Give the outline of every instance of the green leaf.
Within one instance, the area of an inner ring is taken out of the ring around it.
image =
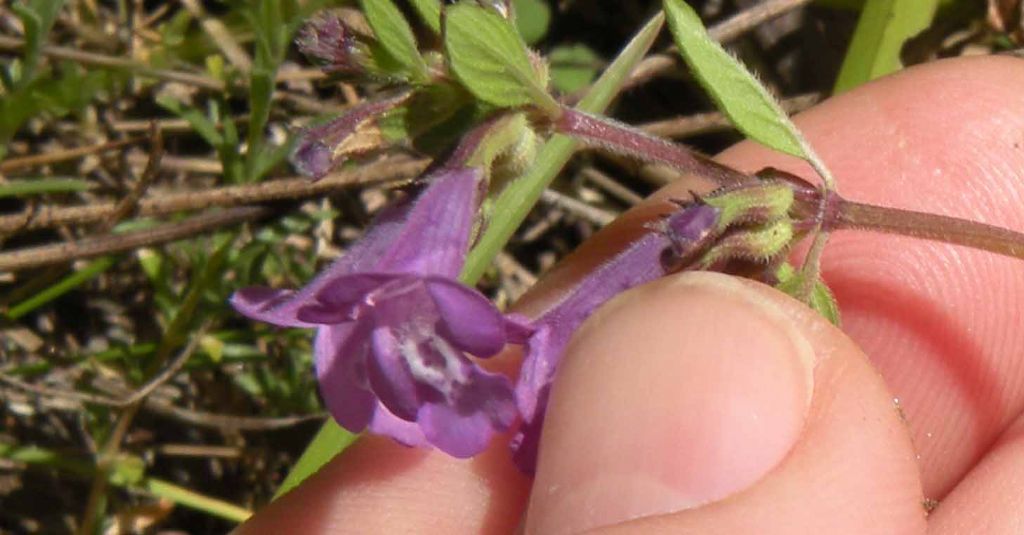
[[[441,0],[409,0],[421,18],[434,33],[440,35],[441,31]]]
[[[546,84],[531,63],[526,46],[512,24],[495,11],[481,7],[467,4],[458,4],[447,9],[445,20],[445,47],[452,70],[460,81],[479,99],[498,107],[515,107],[534,104],[551,113],[556,113],[560,106],[546,91]]]
[[[836,83],[835,92],[839,93],[876,78],[899,70],[903,67],[900,57],[901,51],[907,40],[918,34],[930,25],[938,8],[939,0],[867,0],[863,9]]]
[[[531,45],[537,43],[547,34],[551,17],[551,10],[546,0],[513,0],[513,7],[515,14],[516,25],[521,36],[526,43]]]
[[[213,122],[206,117],[197,109],[185,107],[181,102],[173,98],[165,96],[160,96],[155,99],[157,104],[183,119],[209,144],[216,149],[224,144],[224,139]]]
[[[602,57],[585,45],[581,44],[572,45],[562,45],[554,48],[548,56],[550,64],[550,72],[552,85],[557,89],[565,93],[571,93],[586,87],[593,79],[603,65]]]
[[[25,3],[19,3],[11,8],[20,19],[24,28],[25,42],[25,49],[23,65],[19,77],[17,87],[21,88],[32,82],[41,56],[41,50],[60,10],[65,0],[32,0]]]
[[[832,292],[822,280],[818,279],[815,284],[807,304],[833,324],[840,327],[841,321],[840,310]],[[775,274],[780,282],[776,285],[777,289],[799,299],[799,293],[803,291],[805,276],[796,270],[788,263],[783,263]]]
[[[367,21],[373,30],[377,40],[386,52],[411,73],[412,77],[421,82],[426,82],[429,78],[428,69],[419,51],[413,32],[405,18],[397,7],[389,0],[361,0],[361,5]]]
[[[16,320],[69,292],[102,273],[113,266],[116,258],[108,256],[93,261],[84,267],[31,297],[9,308],[5,315],[9,320]]]
[[[773,97],[746,69],[740,62],[709,37],[697,13],[682,0],[664,0],[664,6],[667,19],[676,43],[684,59],[702,86],[737,128],[748,137],[776,150],[804,159],[808,157],[804,149],[805,143],[795,127]]]

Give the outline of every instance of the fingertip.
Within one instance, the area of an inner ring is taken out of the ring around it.
[[[813,388],[814,355],[807,341],[770,299],[734,278],[710,273],[687,273],[632,290],[600,309],[576,334],[559,373],[546,418],[539,469],[529,513],[528,528],[535,532],[578,531],[638,517],[690,508],[728,496],[754,483],[780,462],[800,435]]]
[[[882,381],[863,356],[843,334],[801,304],[763,285],[715,274],[698,274],[657,282],[631,292],[587,323],[571,346],[553,392],[541,445],[541,458],[527,517],[527,532],[569,532],[617,524],[628,530],[680,532],[784,532],[795,527],[854,533],[901,533],[923,528],[920,485],[915,459],[905,428]]]

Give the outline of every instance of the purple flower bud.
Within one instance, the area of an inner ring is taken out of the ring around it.
[[[519,319],[504,317],[485,297],[455,280],[464,261],[477,208],[482,174],[477,170],[460,169],[438,173],[417,199],[385,210],[363,239],[300,292],[246,288],[233,295],[232,304],[246,316],[280,326],[316,327],[317,334],[314,345],[316,371],[321,392],[330,413],[342,427],[357,433],[367,428],[408,445],[432,445],[456,457],[469,457],[483,450],[494,433],[509,429],[517,414],[511,382],[505,376],[486,372],[467,356],[492,357],[508,343],[522,343],[531,332]]]
[[[322,65],[325,72],[332,73],[360,73],[365,70],[362,64],[364,53],[352,29],[346,26],[337,14],[329,11],[323,11],[314,15],[312,19],[299,30],[295,41],[300,51],[311,60]]]
[[[292,153],[290,161],[301,174],[317,179],[321,178],[352,155],[367,151],[373,148],[372,144],[358,143],[350,143],[355,137],[373,127],[376,119],[386,112],[402,104],[410,97],[411,93],[405,91],[395,96],[366,102],[355,106],[330,122],[304,130],[299,136],[299,140]]]

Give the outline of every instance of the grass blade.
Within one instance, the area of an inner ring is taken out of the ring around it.
[[[901,50],[905,42],[929,26],[935,15],[940,0],[867,0],[865,4],[834,89],[834,93],[840,93],[871,80],[899,70],[903,67],[900,57]]]

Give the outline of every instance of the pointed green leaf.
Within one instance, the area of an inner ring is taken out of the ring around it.
[[[795,127],[773,97],[746,69],[740,62],[709,37],[697,13],[682,0],[664,0],[664,7],[668,22],[676,43],[684,59],[702,86],[737,128],[748,137],[778,151],[806,159],[805,144]]]
[[[433,32],[437,34],[441,34],[441,0],[409,0],[422,19]]]
[[[426,81],[428,77],[428,69],[418,50],[417,44],[411,28],[399,9],[395,6],[391,0],[361,0],[361,4],[364,14],[378,41],[385,51],[404,67],[409,70],[413,78],[419,81]]]
[[[479,99],[498,107],[515,107],[534,104],[546,110],[557,113],[559,105],[546,91],[546,84],[531,63],[526,46],[517,31],[509,21],[493,10],[467,4],[459,4],[447,8],[445,19],[445,47],[452,71],[461,82]]]

